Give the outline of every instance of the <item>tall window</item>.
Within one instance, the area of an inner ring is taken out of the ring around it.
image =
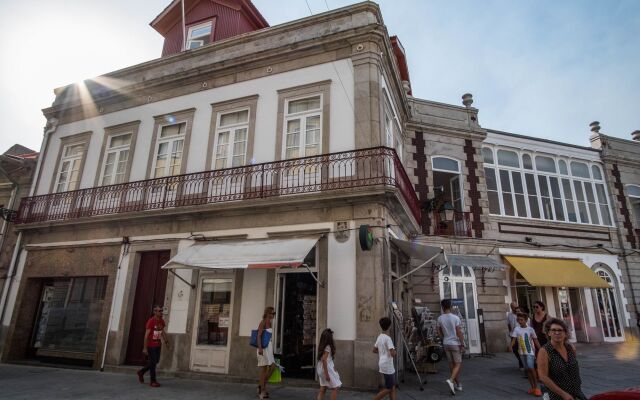
[[[189,27],[187,35],[187,39],[185,48],[188,50],[197,48],[205,45],[211,43],[212,39],[212,21],[208,21],[208,22]]]
[[[60,165],[57,177],[57,181],[55,187],[55,192],[61,192],[74,190],[78,188],[80,177],[80,169],[85,149],[85,143],[80,144],[74,144],[65,146],[60,161]]]
[[[549,155],[532,155],[526,152],[498,148],[484,147],[483,152],[490,214],[588,224],[611,226],[612,222],[607,193],[601,169],[598,165],[580,161],[569,161]]]
[[[633,216],[635,221],[635,225],[636,229],[640,229],[640,186],[632,185],[627,185],[627,192],[630,199],[632,210]]]
[[[218,169],[234,167],[245,165],[246,159],[247,140],[249,124],[249,109],[220,114],[218,118],[216,130],[215,158],[214,169]]]
[[[179,174],[181,170],[184,141],[186,129],[186,122],[183,122],[174,124],[161,126],[158,135],[158,140],[153,177],[156,178],[175,175]]]
[[[460,162],[451,158],[439,156],[434,156],[432,159],[432,166],[434,177],[434,186],[441,190],[443,199],[451,203],[456,211],[460,212],[464,210],[464,201],[460,175]]]
[[[284,158],[289,159],[293,158],[317,155],[321,153],[321,138],[322,102],[321,95],[293,100],[288,100],[286,104],[285,127],[285,150]]]
[[[108,143],[105,151],[104,162],[102,177],[100,181],[101,186],[116,184],[124,182],[126,173],[127,165],[129,157],[132,134],[128,133],[129,134],[113,135],[108,138]]]

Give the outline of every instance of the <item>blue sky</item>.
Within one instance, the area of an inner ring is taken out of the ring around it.
[[[589,122],[599,120],[605,134],[626,138],[640,126],[638,95],[640,91],[640,1],[508,0],[499,1],[443,0],[380,0],[383,16],[390,34],[399,36],[408,55],[413,92],[416,97],[461,105],[461,95],[467,91],[473,94],[480,122],[484,127],[588,146]],[[45,121],[40,110],[52,104],[54,88],[159,57],[163,40],[148,24],[171,0],[48,0],[0,1],[0,87],[1,153],[16,141],[38,151]],[[354,3],[344,0],[253,0],[271,26]]]

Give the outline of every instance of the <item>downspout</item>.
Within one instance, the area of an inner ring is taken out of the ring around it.
[[[631,274],[630,273],[629,264],[627,260],[627,254],[626,250],[624,246],[624,238],[621,231],[620,221],[616,221],[616,229],[615,229],[620,251],[621,251],[621,260],[628,279],[629,289],[631,296],[632,301],[636,316],[636,326],[640,329],[640,312],[638,308],[638,304],[637,300],[635,296]],[[612,188],[609,175],[605,172],[604,176],[607,187]],[[616,204],[616,197],[612,191],[610,194],[612,207]],[[614,214],[617,214],[614,206],[613,208]]]
[[[0,164],[0,173],[4,175],[12,184],[12,189],[10,199],[8,204],[6,207],[7,209],[12,210],[14,209],[15,201],[20,186],[18,182],[13,179]],[[4,220],[2,226],[0,230],[0,249],[2,249],[4,245],[9,223],[10,221]]]
[[[20,244],[21,236],[21,232],[18,236],[12,257],[9,264],[10,268],[7,270],[0,298],[0,330],[4,319],[5,309],[13,275],[13,271],[17,254],[16,250]],[[19,184],[0,165],[0,173],[6,176],[8,180],[12,183],[13,188],[8,208],[13,209],[19,188]],[[0,241],[0,249],[2,249],[5,242],[5,239],[9,223],[6,219],[3,223]]]
[[[16,273],[17,261],[21,252],[23,232],[20,231],[17,238],[6,280],[5,280],[1,298],[0,299],[0,329],[3,323],[9,296],[13,282]],[[29,196],[33,196],[39,179],[44,157],[48,144],[50,135],[57,129],[58,121],[56,118],[50,118],[47,123],[44,129],[44,136],[40,151],[38,158],[37,164],[30,191]]]

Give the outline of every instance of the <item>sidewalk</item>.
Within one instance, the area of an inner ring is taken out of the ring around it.
[[[189,400],[202,399],[227,400],[256,399],[256,384],[220,382],[214,376],[209,380],[198,380],[160,376],[161,389],[139,384],[134,374],[128,374],[8,364],[0,364],[0,398],[5,399],[154,399],[163,400],[172,399]],[[620,345],[579,345],[578,352],[584,391],[587,396],[606,391],[640,385],[640,343]],[[534,399],[526,394],[527,380],[522,378],[512,354],[502,353],[493,358],[464,358],[461,379],[464,389],[456,398],[473,399]],[[400,384],[398,399],[452,399],[444,382],[448,369],[446,362],[437,363],[438,374],[422,375],[428,380],[424,391],[420,391],[414,373],[407,373],[405,382]],[[271,399],[315,399],[317,388],[281,386],[270,386]],[[361,392],[344,390],[339,395],[339,399],[371,399],[375,391]]]

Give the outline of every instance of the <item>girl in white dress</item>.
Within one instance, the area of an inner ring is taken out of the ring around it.
[[[339,375],[335,369],[334,361],[335,353],[335,346],[333,338],[333,331],[328,328],[323,331],[321,335],[318,349],[323,349],[318,355],[318,360],[316,370],[318,375],[320,386],[320,390],[317,397],[317,400],[323,400],[327,389],[331,389],[331,400],[337,400],[338,389],[342,384]]]
[[[262,340],[261,340],[263,332],[269,332],[272,336],[272,321],[275,316],[275,308],[270,306],[265,308],[262,320],[259,325],[258,330],[258,335],[257,364],[260,369],[259,378],[258,395],[260,399],[266,399],[270,397],[266,389],[266,383],[276,367],[273,349],[272,340],[270,340],[266,348],[262,348]]]

